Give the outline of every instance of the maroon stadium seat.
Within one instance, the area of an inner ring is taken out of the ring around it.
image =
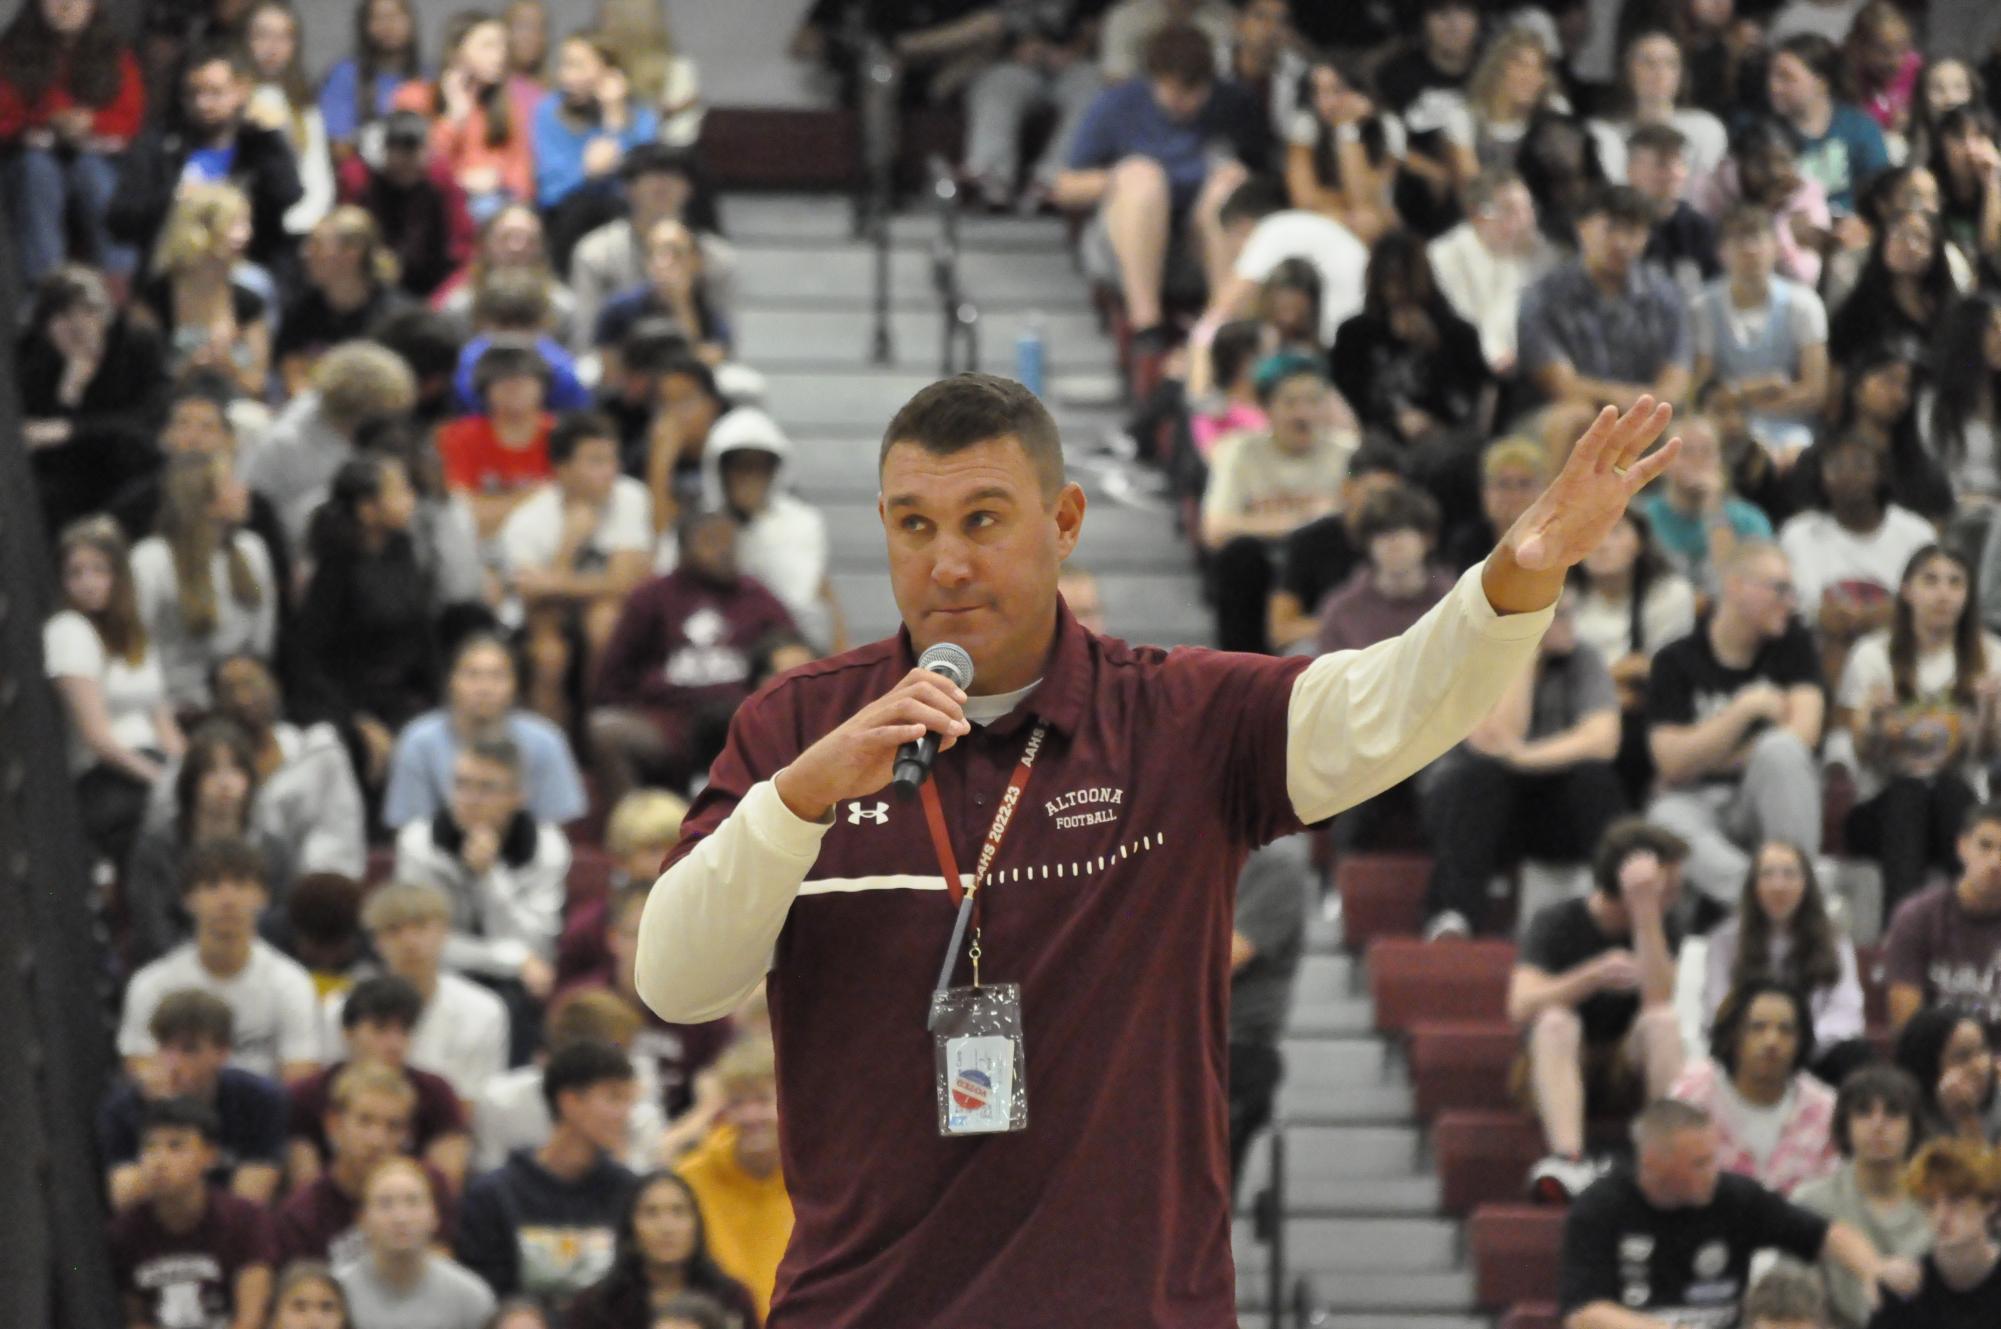
[[[573,909],[582,903],[609,895],[611,875],[616,862],[610,854],[601,848],[573,845],[572,865],[567,880],[568,907]]]
[[[1334,885],[1342,896],[1344,936],[1350,948],[1361,949],[1380,936],[1416,936],[1423,928],[1423,899],[1430,868],[1430,857],[1410,854],[1351,854],[1341,859],[1334,871]]]
[[[1524,1197],[1528,1171],[1545,1152],[1540,1127],[1525,1113],[1504,1110],[1444,1111],[1432,1126],[1432,1144],[1441,1183],[1441,1204],[1448,1213],[1466,1215],[1483,1203],[1517,1202]]]
[[[1462,1021],[1423,1020],[1408,1029],[1408,1054],[1416,1111],[1421,1119],[1429,1120],[1446,1111],[1488,1109],[1509,1104],[1507,1089],[1509,1072],[1520,1050],[1520,1038],[1512,1028],[1498,1020]]]
[[[1468,1231],[1479,1305],[1497,1311],[1519,1302],[1549,1300],[1555,1296],[1565,1210],[1521,1204],[1492,1204],[1479,1206],[1470,1220]]]
[[[1498,940],[1475,940],[1428,943],[1412,938],[1381,938],[1368,948],[1367,961],[1377,1027],[1386,1032],[1406,1030],[1417,1022],[1431,1020],[1470,1020],[1505,1021],[1505,993],[1517,951],[1512,943]]]
[[[1549,1303],[1532,1303],[1513,1307],[1501,1322],[1501,1329],[1561,1329],[1562,1322],[1556,1305]]]

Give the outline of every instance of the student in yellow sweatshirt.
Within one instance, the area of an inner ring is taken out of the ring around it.
[[[680,1161],[677,1170],[697,1195],[710,1250],[719,1266],[750,1288],[761,1317],[769,1313],[776,1273],[793,1229],[793,1212],[780,1167],[775,1059],[769,1038],[745,1038],[724,1052],[712,1068],[726,1095],[724,1106],[708,1137]]]

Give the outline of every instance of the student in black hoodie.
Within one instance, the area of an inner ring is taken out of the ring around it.
[[[612,1270],[620,1231],[637,1178],[613,1158],[625,1144],[628,1116],[638,1087],[630,1060],[610,1044],[583,1040],[553,1053],[544,1071],[543,1091],[554,1121],[548,1141],[538,1149],[517,1150],[504,1165],[471,1183],[461,1209],[455,1255],[503,1298],[525,1293],[557,1312]]]
[[[204,45],[189,58],[181,77],[182,116],[176,128],[156,119],[126,153],[117,191],[111,202],[106,224],[115,238],[149,252],[184,180],[232,181],[243,190],[251,203],[252,235],[246,257],[268,269],[289,258],[293,244],[283,225],[284,214],[303,194],[295,159],[283,132],[246,123],[243,113],[252,87],[247,57],[237,45]]]

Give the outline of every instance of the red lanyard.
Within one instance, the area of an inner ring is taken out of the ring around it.
[[[1037,721],[1006,789],[982,847],[970,887],[962,887],[957,862],[934,782],[927,780],[920,788],[920,799],[948,894],[955,909],[970,894],[974,910],[973,949],[976,986],[979,939],[979,893],[1010,825],[1013,813],[1028,783],[1047,730],[1046,722]]]

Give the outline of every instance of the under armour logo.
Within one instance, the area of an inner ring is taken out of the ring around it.
[[[886,823],[889,811],[889,804],[885,801],[877,801],[873,808],[867,808],[859,801],[850,803],[847,820],[850,825],[859,825],[865,820],[880,824]]]

